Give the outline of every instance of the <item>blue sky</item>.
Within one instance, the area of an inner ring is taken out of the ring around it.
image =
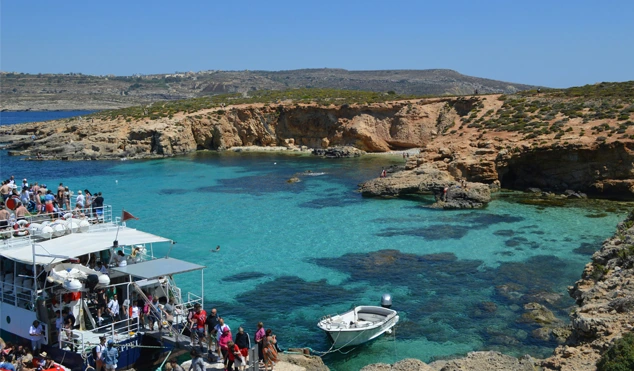
[[[226,70],[281,70],[305,68],[343,68],[351,70],[448,68],[469,75],[507,81],[555,87],[567,87],[605,81],[634,81],[634,1],[570,1],[566,0],[534,1],[453,0],[449,1],[344,1],[175,1],[73,1],[0,0],[0,70],[34,73],[42,72],[128,75],[135,73],[171,73],[175,71]]]

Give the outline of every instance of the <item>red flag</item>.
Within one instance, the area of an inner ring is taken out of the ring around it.
[[[139,220],[140,219],[134,216],[130,213],[124,210],[122,212],[122,222],[124,222],[131,219]]]

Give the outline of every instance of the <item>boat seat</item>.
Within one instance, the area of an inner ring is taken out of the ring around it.
[[[13,292],[14,288],[13,286],[14,280],[13,274],[6,274],[3,281],[4,283],[4,291],[5,293],[9,293]]]
[[[24,279],[22,285],[24,291],[27,292],[33,289],[33,279],[27,278],[29,279]]]
[[[23,286],[22,288],[24,279],[25,278],[17,276],[19,277],[16,277],[14,282],[15,288],[15,292],[16,294],[20,293],[24,291]]]

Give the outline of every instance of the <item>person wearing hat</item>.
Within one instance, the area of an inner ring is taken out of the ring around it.
[[[28,181],[27,183],[27,178],[24,178],[22,184],[22,188],[28,188],[29,186]]]
[[[41,324],[39,320],[35,320],[30,327],[29,331],[30,339],[31,337],[32,348],[34,352],[35,352],[41,349],[41,347],[43,339],[43,329]]]
[[[106,349],[106,337],[104,336],[100,336],[99,339],[100,340],[100,344],[95,347],[95,359],[96,371],[102,371],[102,369],[104,365],[104,352]]]
[[[179,364],[178,366],[177,359],[175,358],[171,358],[169,362],[170,367],[171,365],[171,370],[174,371],[184,371],[182,367]]]
[[[51,359],[45,351],[44,351],[40,353],[40,361],[38,369],[45,370],[52,369],[50,368],[55,368],[56,366],[55,362]]]
[[[118,361],[118,355],[119,357],[118,349],[114,345],[114,341],[110,338],[107,343],[106,349],[102,352],[102,356],[105,366],[106,371],[112,371],[116,370]]]
[[[76,200],[76,204],[80,205],[80,209],[81,207],[83,209],[85,206],[85,197],[82,192],[82,190],[78,190],[78,194]]]
[[[227,325],[227,327],[223,328],[222,333],[218,341],[218,343],[223,359],[226,368],[229,361],[228,355],[229,349],[229,345],[228,347],[229,342],[232,342],[232,335],[230,330]]]

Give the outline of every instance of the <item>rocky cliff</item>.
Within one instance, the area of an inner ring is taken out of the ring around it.
[[[347,105],[323,107],[312,105],[285,104],[274,106],[259,104],[234,106],[224,109],[217,108],[199,111],[190,114],[180,113],[168,118],[132,120],[122,116],[115,119],[93,116],[42,123],[15,125],[4,129],[5,134],[26,136],[8,146],[17,154],[32,156],[38,151],[48,158],[76,159],[166,156],[188,153],[200,149],[222,150],[237,146],[274,146],[324,148],[339,145],[348,145],[367,151],[374,152],[423,147],[434,138],[445,121],[452,121],[457,115],[452,105],[466,104],[463,98],[446,98],[412,102],[405,101],[364,105]]]
[[[18,125],[0,129],[5,135],[0,142],[8,142],[13,154],[31,156],[39,152],[46,158],[79,159],[135,158],[179,155],[202,149],[221,150],[239,146],[271,146],[325,148],[336,146],[352,146],[367,152],[380,152],[419,149],[420,153],[409,159],[406,169],[396,177],[392,176],[363,189],[365,195],[385,195],[385,185],[392,195],[407,193],[420,176],[422,166],[443,174],[444,184],[437,183],[432,188],[451,186],[462,180],[513,189],[540,188],[544,191],[574,194],[586,193],[594,196],[627,199],[634,199],[634,82],[615,84],[604,84],[544,93],[532,91],[509,95],[493,95],[466,97],[448,97],[361,104],[301,103],[287,101],[270,104],[246,104],[205,108],[189,101],[177,106],[155,105],[141,109],[133,116],[121,111],[106,112],[77,119]]]

